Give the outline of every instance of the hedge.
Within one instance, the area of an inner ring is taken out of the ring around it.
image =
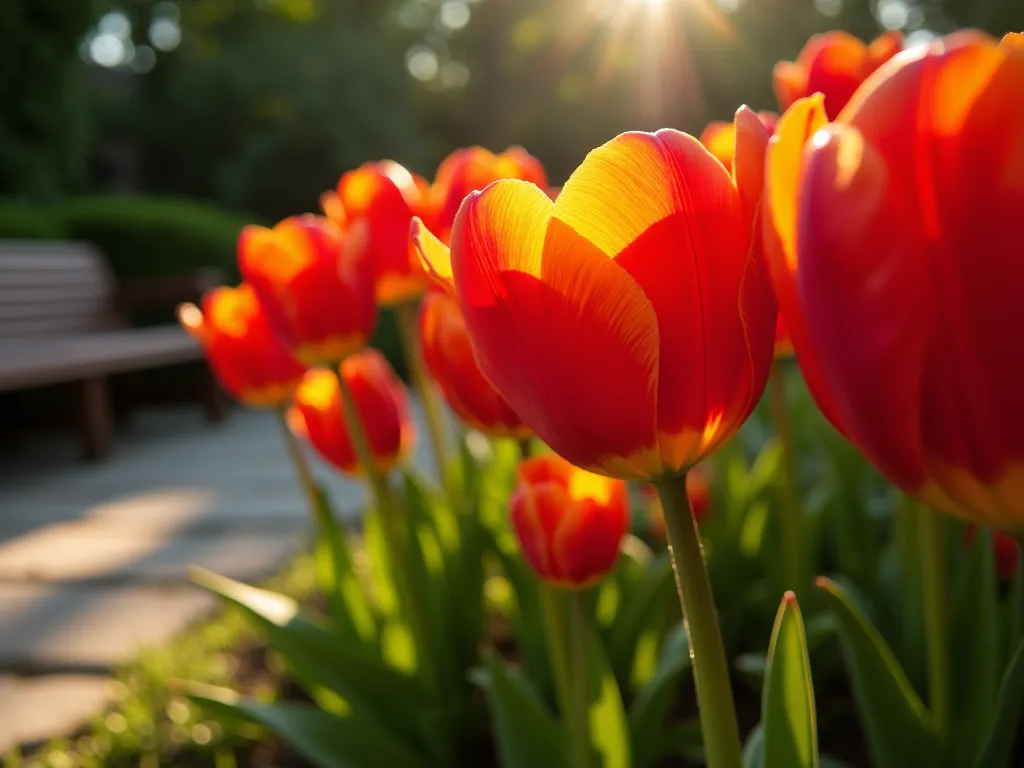
[[[62,223],[52,210],[14,200],[0,200],[0,239],[23,240],[58,240],[64,237]]]
[[[229,282],[237,279],[235,260],[237,234],[247,222],[245,218],[208,205],[182,199],[138,196],[104,196],[72,199],[61,207],[61,217],[67,238],[93,243],[102,251],[118,278],[122,280],[145,277],[180,274],[204,267],[218,268]]]

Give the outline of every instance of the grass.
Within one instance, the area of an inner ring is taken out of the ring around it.
[[[282,664],[266,647],[255,628],[238,610],[226,609],[189,629],[167,646],[147,650],[116,671],[117,702],[74,737],[54,740],[24,757],[15,751],[4,759],[4,768],[155,768],[162,765],[220,768],[233,768],[238,765],[281,765],[285,756],[276,753],[285,748],[253,724],[214,721],[183,697],[174,693],[168,681],[180,679],[233,688],[260,700],[274,700],[289,684]],[[314,593],[315,573],[312,555],[301,555],[280,574],[267,581],[267,587],[306,602]]]

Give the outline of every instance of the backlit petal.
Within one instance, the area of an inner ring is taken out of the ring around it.
[[[454,295],[454,286],[450,249],[430,231],[419,218],[413,218],[410,230],[410,236],[413,246],[416,250],[424,269],[431,278],[448,292]]]
[[[647,455],[655,446],[655,404],[658,333],[655,315],[641,288],[616,264],[565,225],[549,228],[554,205],[542,190],[530,183],[502,180],[467,198],[456,220],[452,238],[452,265],[459,298],[481,370],[529,427],[554,450],[577,465],[608,471],[611,458],[627,473],[645,474],[651,471]]]

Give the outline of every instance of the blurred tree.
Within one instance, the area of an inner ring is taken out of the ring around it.
[[[3,0],[0,4],[0,126],[0,194],[35,199],[51,199],[81,177],[84,167],[87,133],[87,116],[82,96],[77,48],[79,41],[94,19],[99,3],[92,0]]]
[[[403,65],[404,43],[389,37],[378,12],[366,18],[365,4],[338,0],[282,0],[260,3],[237,3],[226,0],[197,0],[180,6],[181,44],[171,53],[160,55],[152,72],[135,78],[134,92],[121,89],[119,99],[107,92],[104,122],[106,136],[130,137],[140,152],[141,184],[148,190],[210,199],[268,220],[317,209],[319,193],[335,184],[341,172],[364,161],[391,156],[422,166],[426,146],[411,99],[412,82]],[[138,1],[129,10],[141,35],[152,29],[148,14],[166,11],[166,6]]]

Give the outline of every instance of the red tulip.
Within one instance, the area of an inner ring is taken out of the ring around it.
[[[827,417],[897,485],[938,509],[1002,527],[1024,527],[1024,418],[1019,389],[1024,376],[1024,359],[1009,352],[1024,332],[1024,263],[1021,259],[1020,221],[1024,203],[1024,47],[1009,41],[1000,46],[980,33],[960,33],[903,58],[859,92],[834,124],[826,126],[820,97],[797,102],[782,119],[768,154],[765,199],[766,246],[779,301],[809,388]]]
[[[443,161],[438,169],[432,191],[435,209],[433,221],[425,220],[432,231],[446,244],[450,241],[451,230],[457,213],[465,197],[473,192],[482,190],[492,182],[502,179],[518,179],[531,182],[542,189],[547,189],[548,181],[543,165],[521,147],[511,147],[498,156],[479,146],[456,150]]]
[[[731,172],[736,143],[736,131],[734,122],[712,121],[705,128],[700,137],[701,143]],[[764,111],[756,113],[769,135],[773,134],[779,118],[778,114],[768,111]]]
[[[202,309],[193,304],[185,304],[178,308],[178,316],[182,325],[203,347],[212,371],[225,390],[240,401],[255,407],[272,407],[286,404],[306,369],[290,352],[273,333],[251,286],[243,283],[236,288],[220,287],[206,294],[201,303]]]
[[[516,487],[510,501],[511,522],[521,545],[525,559],[541,579],[558,587],[584,588],[596,582],[614,567],[629,520],[629,513],[625,483],[590,473],[575,467],[559,457],[550,454],[524,460],[519,467]]]
[[[868,45],[846,32],[834,31],[812,36],[799,55],[796,62],[783,61],[776,64],[773,73],[774,87],[781,111],[785,111],[798,100],[818,92],[823,93],[826,115],[833,120],[846,105],[860,85],[878,68],[902,50],[903,38],[899,32],[885,32]]]
[[[239,268],[244,278],[253,288],[273,329],[298,358],[307,365],[334,363],[363,348],[373,333],[376,317],[373,289],[373,264],[367,254],[365,227],[355,225],[344,231],[335,224],[321,217],[306,215],[284,220],[271,229],[258,226],[247,226],[240,235],[238,249]]]
[[[408,456],[415,444],[415,426],[411,420],[406,389],[384,357],[376,349],[368,349],[345,358],[339,369],[349,389],[367,435],[376,468],[383,473]],[[294,433],[311,444],[323,458],[345,473],[355,475],[362,473],[343,415],[341,390],[333,371],[316,369],[307,372],[295,394],[294,403],[288,414],[288,423]]]
[[[435,290],[425,295],[420,312],[420,339],[426,363],[450,407],[466,424],[492,436],[527,438],[532,434],[507,403],[482,374],[476,361],[462,315],[457,302],[447,293]]]
[[[365,220],[368,226],[368,248],[375,265],[377,302],[386,307],[411,300],[419,296],[426,286],[426,278],[417,256],[410,246],[408,232],[413,214],[426,218],[429,187],[425,181],[395,162],[383,161],[378,163],[368,163],[342,176],[335,191],[326,193],[321,197],[321,205],[326,215],[337,222]]]
[[[531,429],[558,453],[576,465],[611,476],[650,479],[678,474],[702,459],[737,431],[761,396],[771,361],[777,310],[753,225],[761,189],[767,132],[752,111],[743,108],[737,112],[737,157],[731,176],[695,138],[673,131],[624,134],[594,151],[573,174],[554,203],[533,184],[504,180],[468,197],[455,223],[451,252],[414,222],[414,238],[430,271],[457,295],[480,369]]]

